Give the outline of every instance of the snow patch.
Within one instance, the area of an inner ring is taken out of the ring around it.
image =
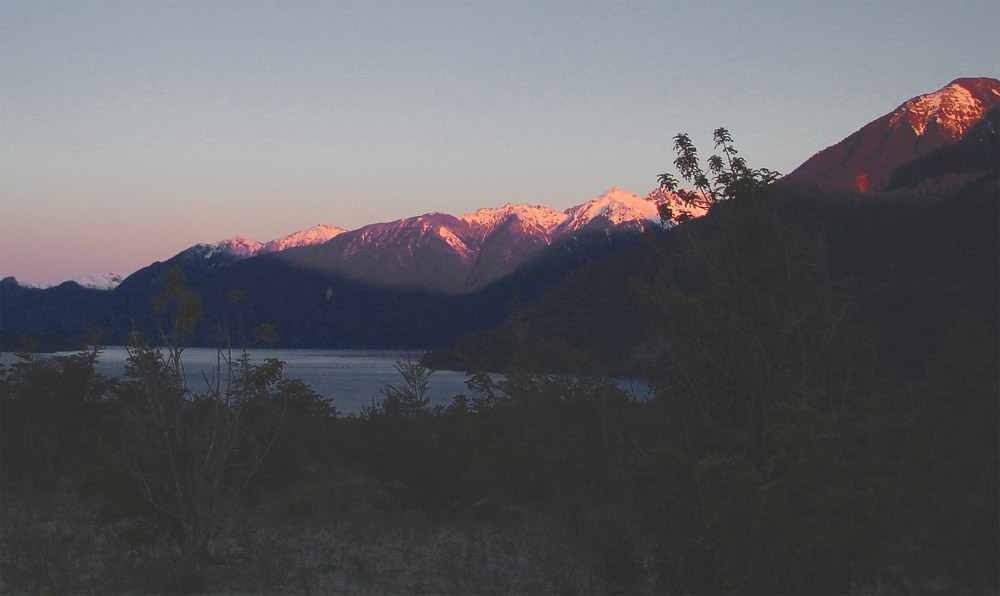
[[[907,124],[919,137],[924,134],[929,124],[934,123],[951,138],[958,139],[981,118],[986,110],[981,101],[975,98],[970,90],[956,82],[945,87],[938,91],[913,98],[898,107],[893,113],[890,119],[890,127],[897,128]],[[993,93],[999,93],[994,87]]]
[[[117,287],[124,279],[122,275],[111,273],[104,274],[90,274],[67,280],[73,282],[85,288],[108,291]],[[40,282],[15,280],[18,285],[26,288],[41,289],[46,289],[51,288],[66,282],[61,282],[58,284],[49,284]]]
[[[519,221],[526,230],[540,232],[546,235],[566,219],[566,215],[548,207],[520,204],[507,203],[501,208],[482,208],[471,214],[463,215],[457,218],[468,223],[481,239],[487,237],[497,228],[513,220]]]
[[[279,252],[291,248],[325,243],[348,230],[338,227],[324,224],[320,224],[311,228],[293,233],[281,238],[270,241],[263,245],[259,252],[267,253],[274,252]]]
[[[237,236],[232,238],[216,242],[211,247],[225,250],[239,256],[247,257],[256,254],[264,246],[260,242],[240,236]]]
[[[112,273],[104,274],[92,274],[79,277],[72,280],[84,287],[101,290],[111,290],[117,287],[123,280],[123,276]]]
[[[620,187],[615,187],[600,196],[584,204],[566,210],[566,220],[557,227],[555,234],[563,234],[580,229],[597,219],[604,219],[614,226],[633,225],[641,225],[643,221],[659,222],[658,205],[656,201],[623,191]]]
[[[450,230],[445,227],[440,227],[438,230],[438,235],[454,250],[459,254],[463,261],[467,262],[471,260],[475,253],[469,246]]]
[[[324,243],[347,231],[342,228],[324,224],[320,224],[311,228],[295,232],[286,236],[263,243],[240,236],[238,236],[217,242],[209,246],[217,250],[224,250],[241,257],[248,257],[264,253],[279,252],[291,248]],[[205,258],[209,258],[217,253],[205,254]]]

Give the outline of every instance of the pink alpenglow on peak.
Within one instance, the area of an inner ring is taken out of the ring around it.
[[[471,214],[462,215],[458,219],[467,222],[479,234],[483,237],[487,236],[498,227],[512,220],[518,220],[524,227],[547,235],[553,229],[566,219],[566,215],[548,207],[507,203],[503,207],[495,208],[482,208]]]
[[[261,252],[278,252],[290,248],[324,243],[341,234],[347,231],[339,227],[324,224],[320,224],[312,228],[296,232],[287,236],[267,242],[263,247]]]
[[[985,79],[958,79],[936,92],[918,96],[909,100],[897,108],[892,114],[889,126],[897,128],[906,124],[919,136],[924,135],[928,128],[938,128],[943,136],[957,140],[980,119],[989,108],[997,105],[1000,94],[1000,89],[995,80]],[[986,96],[981,100],[974,95],[974,89]]]
[[[279,252],[291,248],[324,243],[345,232],[343,228],[321,224],[314,227],[293,233],[278,239],[263,243],[254,240],[239,236],[213,243],[212,248],[219,250],[224,250],[240,257],[248,257],[264,253]]]
[[[216,242],[212,246],[213,248],[226,250],[239,256],[246,257],[256,254],[264,246],[260,242],[240,236],[239,236]]]
[[[877,118],[840,142],[817,153],[787,176],[789,180],[867,193],[884,191],[897,167],[926,155],[935,149],[958,142],[967,131],[983,118],[988,111],[1000,105],[1000,80],[986,77],[976,78],[959,78],[937,91],[917,96],[905,102],[889,113]]]
[[[615,226],[642,226],[644,221],[659,222],[658,203],[648,198],[642,198],[637,195],[624,192],[621,188],[615,187],[600,196],[581,205],[566,210],[566,218],[555,230],[556,234],[566,233],[580,229],[597,219],[603,219]]]

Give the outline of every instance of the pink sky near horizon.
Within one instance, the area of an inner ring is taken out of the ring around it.
[[[196,244],[242,235],[263,242],[323,223],[350,229],[434,211],[459,215],[513,201],[564,210],[616,187],[643,196],[655,187],[657,174],[672,169],[671,136],[688,131],[707,157],[712,129],[726,125],[751,166],[787,171],[917,94],[932,92],[961,76],[998,76],[1000,6],[995,2],[566,2],[245,2],[43,2],[8,0],[0,4],[0,276],[50,284],[92,273],[128,273]]]

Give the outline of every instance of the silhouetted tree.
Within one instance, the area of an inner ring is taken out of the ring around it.
[[[698,158],[697,149],[687,133],[678,133],[674,138],[674,148],[677,153],[674,164],[681,176],[695,187],[694,191],[679,188],[679,183],[676,177],[669,173],[662,173],[657,177],[660,187],[672,192],[676,192],[688,203],[706,202],[710,205],[739,196],[749,198],[766,190],[767,186],[779,177],[780,173],[764,168],[755,170],[748,167],[744,159],[738,156],[728,129],[720,127],[715,130],[713,134],[716,149],[721,149],[722,156],[716,155],[711,156],[708,161],[708,172],[703,169]]]
[[[220,348],[214,375],[204,378],[204,389],[194,390],[188,384],[181,356],[200,316],[200,296],[192,292],[179,269],[174,268],[164,271],[164,294],[150,301],[154,311],[167,314],[167,323],[161,336],[168,342],[163,351],[135,333],[130,338],[126,380],[121,385],[115,407],[116,421],[107,428],[106,444],[110,453],[129,475],[136,499],[123,510],[134,510],[168,532],[188,565],[197,572],[208,554],[209,544],[240,494],[250,485],[277,438],[285,415],[288,387],[282,380],[283,362],[272,358],[254,366],[246,352],[234,356],[231,350]]]

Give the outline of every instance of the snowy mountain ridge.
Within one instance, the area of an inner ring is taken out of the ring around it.
[[[982,100],[976,98],[971,89],[981,82],[975,79],[957,79],[938,91],[914,97],[900,105],[891,115],[889,126],[897,128],[906,124],[919,136],[924,135],[929,126],[939,128],[946,137],[957,140],[980,119],[987,110]],[[987,95],[1000,96],[1000,87],[986,83],[985,87]]]
[[[208,245],[218,251],[225,251],[240,258],[271,252],[279,252],[288,248],[326,243],[342,235],[341,258],[349,258],[363,250],[383,246],[396,246],[413,255],[414,242],[422,241],[429,232],[441,239],[466,261],[474,257],[482,243],[501,227],[517,222],[526,234],[543,238],[547,244],[561,235],[577,231],[597,220],[603,220],[613,227],[637,229],[649,223],[660,224],[658,205],[666,203],[676,212],[685,212],[696,218],[707,212],[707,205],[686,205],[678,194],[657,188],[644,198],[615,187],[595,198],[561,212],[545,206],[508,203],[501,207],[487,207],[457,217],[442,213],[430,213],[388,222],[371,224],[351,231],[338,227],[322,224],[265,244],[239,236]],[[215,252],[205,252],[204,257],[208,258]]]
[[[668,204],[676,212],[687,212],[693,217],[704,215],[708,209],[707,203],[687,205],[679,194],[658,188],[649,193],[645,198],[624,191],[619,187],[614,187],[601,195],[585,203],[569,208],[562,213],[547,207],[508,203],[501,208],[483,208],[472,214],[461,215],[459,219],[469,222],[474,228],[486,230],[486,236],[495,228],[511,220],[516,219],[536,230],[548,234],[551,238],[580,229],[598,219],[603,219],[614,226],[640,227],[645,222],[660,224],[659,205]]]
[[[384,278],[389,270],[400,272],[415,266],[441,269],[440,261],[452,259],[460,269],[479,267],[480,271],[455,283],[477,285],[510,271],[542,247],[565,235],[574,234],[591,224],[601,222],[608,228],[635,231],[649,225],[662,225],[657,208],[662,204],[668,204],[675,214],[683,212],[697,218],[707,212],[707,206],[685,205],[679,195],[657,188],[644,198],[615,187],[597,197],[561,212],[545,206],[507,203],[501,207],[486,207],[458,217],[442,213],[430,213],[389,222],[370,224],[351,231],[324,223],[264,243],[241,235],[192,246],[173,257],[201,268],[214,269],[235,261],[270,253],[282,253],[292,248],[315,247],[330,243],[330,252],[325,258],[329,267],[350,270],[376,268]],[[124,276],[114,274],[84,276],[73,280],[84,287],[109,290],[118,286]],[[18,281],[24,287],[47,288],[51,285]]]
[[[512,272],[532,258],[541,249],[566,236],[575,237],[590,226],[607,234],[613,231],[635,233],[649,226],[660,226],[659,205],[668,204],[675,213],[686,212],[695,217],[705,214],[708,206],[684,205],[679,195],[657,188],[644,198],[615,187],[595,198],[561,212],[548,207],[508,202],[501,207],[487,207],[459,216],[435,212],[387,222],[370,224],[354,230],[318,226],[312,230],[329,232],[329,237],[318,233],[297,235],[315,238],[310,246],[286,255],[281,250],[281,259],[298,265],[383,285],[421,288],[452,293],[471,291]],[[218,261],[204,262],[210,268],[269,251],[238,237],[211,245],[213,251],[200,253],[207,259],[218,254]]]
[[[615,227],[622,226],[631,228],[644,226],[645,222],[660,223],[657,200],[649,198],[642,198],[637,195],[624,192],[620,187],[614,187],[598,197],[581,205],[568,209],[565,213],[565,219],[556,228],[554,234],[559,235],[578,230],[598,219],[603,219]]]
[[[344,233],[348,230],[342,228],[325,224],[320,224],[311,228],[293,233],[281,238],[270,241],[264,244],[260,252],[277,252],[296,247],[323,243],[328,241],[340,234]]]
[[[507,203],[503,207],[495,208],[482,208],[471,214],[462,215],[458,219],[469,223],[476,232],[484,238],[489,235],[498,227],[515,220],[521,223],[526,229],[530,229],[546,235],[566,218],[565,214],[549,207]]]
[[[298,231],[280,238],[264,243],[241,236],[237,236],[213,243],[209,246],[218,250],[226,251],[240,257],[248,257],[263,253],[278,252],[291,248],[323,243],[347,231],[342,228],[324,224],[320,224],[309,229]]]
[[[105,274],[91,274],[80,276],[62,283],[75,283],[85,288],[100,290],[111,290],[121,283],[123,276],[113,273],[107,273]],[[38,282],[26,281],[17,281],[18,285],[28,288],[43,289],[54,287],[62,284],[46,284]]]
[[[1000,80],[988,77],[958,78],[939,90],[911,98],[892,111],[870,122],[846,138],[814,155],[785,177],[794,181],[864,193],[876,193],[885,190],[895,170],[902,165],[927,155],[936,149],[956,143],[992,109],[1000,106]]]
[[[238,256],[248,257],[258,253],[262,249],[264,245],[257,241],[240,236],[230,238],[216,242],[210,245],[214,250],[227,251]],[[206,257],[211,256],[211,251]]]

